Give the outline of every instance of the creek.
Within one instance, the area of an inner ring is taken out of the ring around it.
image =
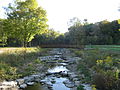
[[[69,71],[66,67],[67,64],[65,63],[60,62],[56,62],[56,66],[53,67],[48,69],[47,72],[48,73],[50,73],[50,75],[46,76],[42,81],[51,86],[47,88],[51,90],[69,90],[71,89],[66,86],[65,85],[63,82],[70,79],[66,78],[68,77],[63,77],[60,75],[58,74],[61,72],[67,73]],[[44,90],[43,86],[39,83],[34,84],[36,85],[30,86],[29,86],[23,90]],[[51,59],[55,58],[53,59],[56,59],[54,61],[60,60],[64,60],[61,58],[61,56],[63,53],[59,51],[58,51],[54,50],[56,51],[51,52],[54,53],[54,57],[52,58]],[[55,75],[54,73],[59,73]]]

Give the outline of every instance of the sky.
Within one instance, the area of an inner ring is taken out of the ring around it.
[[[70,19],[74,17],[77,17],[82,21],[87,18],[88,22],[93,23],[101,21],[106,19],[110,21],[111,21],[115,20],[120,19],[120,11],[118,11],[118,10],[120,6],[120,0],[37,0],[40,6],[42,6],[47,12],[48,23],[50,28],[54,28],[53,29],[62,33],[66,32],[68,30],[68,26],[67,23],[69,20]],[[3,6],[7,6],[8,4],[9,3],[13,1],[14,0],[0,0],[0,18],[2,18],[6,15],[3,14],[4,10],[2,8]]]

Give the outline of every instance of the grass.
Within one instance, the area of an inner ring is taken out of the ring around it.
[[[75,55],[80,57],[83,59],[77,64],[78,68],[78,72],[80,72],[80,74],[84,74],[85,78],[80,80],[83,81],[84,81],[88,83],[95,84],[98,89],[103,90],[114,90],[113,88],[117,88],[116,90],[119,90],[120,84],[120,76],[119,78],[120,70],[120,45],[93,45],[89,46],[91,45],[86,45],[86,48],[88,49],[80,50],[76,50],[76,49],[72,51],[76,54]],[[97,61],[101,61],[104,63],[99,63],[98,65]]]
[[[3,73],[0,73],[0,80],[1,78],[5,79],[3,78],[7,79],[5,78],[9,79],[8,76],[9,76],[10,78],[9,72],[13,72],[11,71],[9,71],[8,68],[15,68],[16,72],[15,70],[15,73],[20,74],[21,74],[21,76],[29,74],[31,74],[30,71],[31,73],[33,69],[34,72],[35,68],[34,70],[35,64],[35,62],[39,62],[38,61],[37,59],[40,54],[41,56],[41,53],[45,53],[50,49],[44,49],[35,47],[29,48],[21,48],[8,47],[4,48],[0,48],[0,63],[1,65],[4,64],[4,66],[0,66],[0,71]],[[7,76],[8,77],[1,77],[3,76]]]
[[[120,48],[120,45],[86,45],[85,48],[90,48],[95,49],[99,48],[97,49],[109,50],[113,50],[117,51],[118,50],[119,52]]]

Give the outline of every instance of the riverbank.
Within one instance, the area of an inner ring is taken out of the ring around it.
[[[40,87],[35,90],[42,90],[46,89],[53,90],[77,90],[77,87],[81,85],[84,86],[88,87],[87,88],[86,90],[91,90],[90,86],[86,86],[86,84],[82,85],[81,81],[79,77],[81,77],[81,75],[77,74],[74,66],[76,66],[76,65],[81,58],[79,57],[75,57],[74,53],[72,53],[69,49],[61,48],[63,49],[57,48],[53,49],[52,49],[43,55],[41,56],[40,54],[37,58],[37,60],[34,60],[34,63],[32,63],[35,69],[36,73],[30,73],[33,75],[28,75],[15,80],[15,82],[19,87],[20,88],[26,90],[33,90],[30,88],[32,88]],[[33,70],[33,67],[28,69],[30,72],[32,68]],[[68,67],[72,67],[71,69]]]

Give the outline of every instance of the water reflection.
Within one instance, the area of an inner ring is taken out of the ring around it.
[[[22,90],[43,90],[41,85],[38,83],[36,83],[36,84],[32,86],[29,86],[26,88]]]
[[[48,68],[48,72],[52,72],[50,73],[57,72],[64,71],[68,71],[68,69],[66,67],[62,66],[56,66],[56,67],[49,69]]]

